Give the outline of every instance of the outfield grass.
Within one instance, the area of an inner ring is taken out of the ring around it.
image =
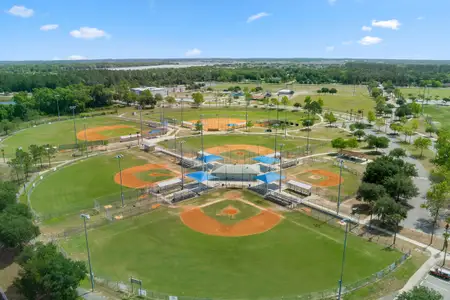
[[[182,119],[185,121],[199,120],[202,114],[204,119],[209,118],[232,118],[246,120],[246,112],[245,107],[214,108],[214,106],[208,107],[207,106],[199,108],[191,108],[187,106],[183,108],[183,118],[181,118],[181,108],[168,108],[164,109],[164,115],[166,119],[176,119],[179,123]],[[276,120],[277,118],[282,121],[286,119],[291,122],[297,122],[307,117],[307,113],[300,111],[295,112],[280,110],[277,114],[277,109],[264,109],[262,108],[256,109],[250,106],[247,111],[248,115],[248,120],[255,121]],[[156,121],[160,121],[161,112],[160,109],[143,112],[143,118]],[[130,111],[127,116],[133,117]],[[284,107],[281,105],[280,109]],[[134,118],[138,118],[135,115]]]
[[[51,174],[38,183],[30,197],[33,209],[39,214],[44,216],[51,215],[57,216],[67,214],[74,213],[84,209],[89,209],[94,207],[94,199],[107,195],[120,194],[120,186],[114,182],[114,175],[119,171],[117,159],[113,156],[116,154],[108,154],[80,161],[70,166],[65,167]],[[137,158],[128,152],[123,152],[124,156],[121,160],[121,165],[123,169],[134,166],[146,164],[148,161]],[[124,186],[124,191],[129,190]]]
[[[286,213],[285,219],[273,229],[262,234],[236,238],[228,238],[206,235],[196,232],[183,225],[173,209],[162,208],[151,213],[113,223],[107,226],[94,229],[89,232],[90,246],[93,268],[96,276],[128,282],[130,275],[143,281],[143,288],[176,295],[233,299],[278,298],[329,289],[335,289],[339,278],[344,234],[342,230],[319,222],[298,212]],[[350,235],[348,241],[345,279],[344,283],[351,283],[374,273],[387,266],[401,256],[399,252],[384,250],[380,246]],[[68,254],[77,258],[86,259],[84,235],[79,235],[61,244]]]
[[[206,135],[203,137],[205,152],[207,148],[223,145],[225,153],[227,151],[225,145],[241,144],[252,145],[257,145],[273,149],[275,144],[275,140],[274,135],[240,135],[231,134],[227,135]],[[307,139],[293,139],[289,137],[285,139],[282,135],[278,135],[277,142],[279,149],[279,144],[284,144],[283,151],[293,151],[300,147],[306,147]],[[201,138],[198,136],[180,139],[177,139],[177,143],[184,139],[185,142],[183,146],[185,151],[197,152],[201,150]],[[310,140],[310,145],[313,147],[318,146],[313,150],[317,153],[324,152],[331,149],[331,144],[325,141],[320,141]],[[173,140],[160,143],[165,147],[172,148],[173,146]]]
[[[18,147],[28,148],[30,144],[43,145],[48,144],[57,146],[63,144],[71,144],[75,143],[75,138],[72,119],[65,121],[57,122],[50,124],[45,124],[23,130],[6,139],[0,143],[0,148],[5,148],[5,157],[10,157],[14,155],[15,151]],[[83,130],[84,123],[88,129],[100,126],[111,125],[117,125],[121,124],[126,125],[136,126],[136,123],[124,121],[113,117],[94,117],[96,118],[76,119],[77,132]]]
[[[310,138],[331,139],[329,140],[340,137],[346,139],[353,136],[348,132],[340,128],[318,127],[312,127],[312,129],[309,134]],[[289,134],[295,136],[299,136],[306,137],[308,136],[308,132],[304,130],[300,130],[294,131],[290,131]]]
[[[434,100],[435,96],[439,96],[440,98],[441,99],[445,97],[450,97],[450,88],[427,88],[426,93],[427,97],[428,95],[431,96]],[[400,88],[401,91],[405,97],[410,97],[407,95],[412,94],[417,97],[419,94],[423,94],[425,89],[421,88]]]

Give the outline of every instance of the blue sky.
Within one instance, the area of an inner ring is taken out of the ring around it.
[[[450,41],[448,37],[450,0],[242,0],[40,0],[2,0],[0,4],[0,35],[2,39],[0,50],[0,60],[41,60],[86,58],[90,59],[109,58],[207,58],[211,57],[240,58],[275,57],[373,58],[450,59]]]

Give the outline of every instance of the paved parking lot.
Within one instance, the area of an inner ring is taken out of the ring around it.
[[[450,282],[448,281],[442,280],[433,276],[429,275],[427,275],[422,282],[421,285],[435,290],[441,294],[444,298],[444,300],[450,300]]]

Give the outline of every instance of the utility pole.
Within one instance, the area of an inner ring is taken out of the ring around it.
[[[200,115],[201,129],[201,147],[202,151],[201,155],[202,163],[202,169],[203,173],[205,171],[204,164],[204,146],[203,129],[203,114]]]
[[[87,141],[87,137],[86,124],[84,124],[84,132],[85,144],[86,156],[88,159],[88,150]]]
[[[184,190],[184,174],[183,157],[183,145],[185,141],[183,139],[180,143],[180,150],[181,158],[180,162],[181,172],[181,189]]]
[[[56,95],[57,109],[58,117],[58,121],[60,121],[60,116],[59,101],[59,96],[60,98],[59,94]]]
[[[345,234],[344,241],[344,245],[342,261],[341,268],[341,273],[339,282],[338,287],[338,295],[337,300],[341,300],[342,291],[342,287],[343,279],[344,269],[346,254],[347,238],[348,234],[349,220],[347,219],[342,220],[346,223]]]
[[[94,292],[94,278],[92,270],[92,266],[91,262],[90,251],[88,241],[88,235],[87,231],[86,220],[88,220],[90,219],[90,215],[86,214],[81,214],[81,218],[83,219],[84,223],[84,227],[86,243],[88,258],[89,271],[90,275],[91,287],[91,291]]]
[[[340,167],[339,180],[338,192],[337,205],[337,212],[336,210],[337,215],[339,215],[340,207],[340,202],[341,190],[342,174],[342,170],[344,161],[341,159],[339,162]]]
[[[279,169],[280,167],[279,177],[280,175],[279,180],[279,191],[281,194],[282,188],[282,149],[284,145],[285,144],[280,144],[280,164]]]
[[[123,188],[122,175],[121,162],[121,158],[123,158],[123,156],[124,155],[120,154],[115,157],[118,159],[118,163],[120,176],[120,181],[121,193],[121,197],[122,207],[124,207],[124,199]]]
[[[141,145],[143,141],[143,129],[142,114],[142,110],[143,108],[140,104],[139,108],[140,118],[140,133]]]
[[[75,111],[76,107],[75,105],[73,106],[68,107],[72,110],[73,116],[74,133],[75,143],[76,146],[78,146],[77,135],[76,129],[75,116]]]

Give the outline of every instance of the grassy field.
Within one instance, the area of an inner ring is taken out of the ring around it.
[[[432,97],[434,100],[435,96],[439,96],[440,98],[441,99],[445,97],[450,97],[450,88],[427,88],[426,94],[428,97],[428,95]],[[401,91],[405,97],[409,97],[409,94],[412,94],[416,96],[424,93],[424,89],[422,88],[400,88]]]
[[[325,170],[335,174],[339,176],[339,166],[334,166],[331,162],[329,163],[319,163],[300,165],[294,168],[290,168],[287,172],[289,177],[292,177],[292,179],[305,182],[311,184],[317,184],[317,181],[309,179],[310,173],[298,175],[295,174],[301,173],[308,170],[312,170],[316,169],[321,170]],[[351,196],[355,194],[360,184],[360,180],[359,176],[354,174],[350,172],[344,168],[342,171],[342,175],[343,181],[341,187],[341,197]],[[334,199],[337,195],[338,191],[338,185],[334,186],[322,187],[322,189],[326,190],[328,195],[330,199]],[[347,164],[351,169],[352,163]]]
[[[0,95],[0,102],[6,102],[11,101],[11,100],[13,96],[11,94],[10,96]]]
[[[118,163],[113,154],[108,154],[81,161],[57,171],[51,174],[38,183],[30,197],[33,209],[42,215],[54,215],[56,216],[78,212],[84,209],[89,209],[94,207],[94,199],[107,195],[120,194],[120,186],[114,182],[114,176],[118,171]],[[124,156],[121,161],[121,165],[123,169],[134,166],[145,164],[148,161],[136,157],[130,152],[123,152]],[[128,190],[125,186],[124,191]]]
[[[342,230],[319,222],[298,212],[286,213],[283,221],[271,230],[261,234],[236,238],[205,235],[194,231],[182,224],[175,209],[161,208],[150,213],[113,223],[110,225],[91,230],[89,234],[92,263],[96,276],[128,282],[130,276],[143,280],[143,288],[176,295],[234,299],[277,298],[330,289],[335,289],[339,278],[344,234]],[[398,252],[385,250],[380,246],[350,235],[348,241],[345,283],[352,283],[387,266],[401,256]],[[80,235],[66,241],[62,245],[66,252],[79,259],[86,259],[84,235]]]
[[[219,116],[221,118],[232,118],[245,120],[245,107],[240,107],[218,108],[204,106],[204,107],[195,109],[186,107],[183,108],[183,120],[186,121],[199,120],[202,114],[204,119],[211,118],[215,119]],[[259,120],[264,121],[268,119],[275,120],[277,119],[277,109],[266,109],[249,107],[248,112],[248,120],[255,121]],[[286,119],[291,122],[297,122],[308,116],[302,111],[295,112],[287,111],[278,111],[278,119],[282,121]],[[164,115],[166,119],[176,119],[179,123],[181,120],[181,108],[166,108],[164,111]],[[156,121],[160,121],[160,117],[161,113],[159,109],[143,112],[143,118]],[[132,117],[130,111],[126,117]],[[137,119],[137,116],[133,117]]]
[[[317,127],[313,127],[311,131],[310,132],[310,138],[331,139],[329,140],[340,137],[346,139],[353,136],[348,132],[339,128]],[[308,133],[308,132],[303,130],[299,130],[297,131],[290,131],[289,134],[295,136],[300,136],[307,137]]]
[[[26,149],[32,144],[41,145],[48,144],[57,146],[63,144],[69,144],[74,143],[75,138],[72,119],[65,121],[49,124],[44,124],[18,132],[0,143],[0,148],[4,148],[6,157],[14,156],[15,150],[19,147]],[[107,125],[118,125],[120,124],[133,126],[137,126],[137,123],[124,121],[113,117],[94,117],[96,118],[80,119],[76,119],[77,132],[84,130],[82,125],[86,124],[87,129]],[[127,132],[129,134],[129,128]]]
[[[450,125],[450,107],[431,105],[425,105],[424,108],[424,113],[426,116],[430,116],[434,122],[438,122],[437,126],[439,127],[448,128]]]
[[[274,148],[275,142],[274,135],[240,135],[231,134],[227,135],[204,135],[204,144],[205,152],[207,148],[223,145],[243,144],[250,145],[257,145],[269,148]],[[284,144],[283,151],[293,151],[299,148],[305,147],[307,140],[303,139],[284,138],[280,134],[277,139],[278,144]],[[201,150],[201,138],[198,136],[194,137],[176,139],[178,143],[183,139],[185,142],[183,147],[186,152],[188,151],[197,152]],[[324,152],[331,149],[331,143],[324,141],[318,141],[310,140],[310,145],[316,153]],[[169,148],[173,148],[173,140],[160,143],[164,146]],[[226,152],[226,148],[224,146],[224,152]]]
[[[430,171],[436,167],[432,162],[432,161],[435,157],[435,153],[431,150],[431,146],[430,149],[423,150],[423,154],[422,158],[420,155],[422,150],[416,148],[413,144],[412,144],[401,142],[400,144],[401,148],[402,148],[409,152],[410,156],[415,159],[419,160],[419,161],[424,167],[427,171]]]

